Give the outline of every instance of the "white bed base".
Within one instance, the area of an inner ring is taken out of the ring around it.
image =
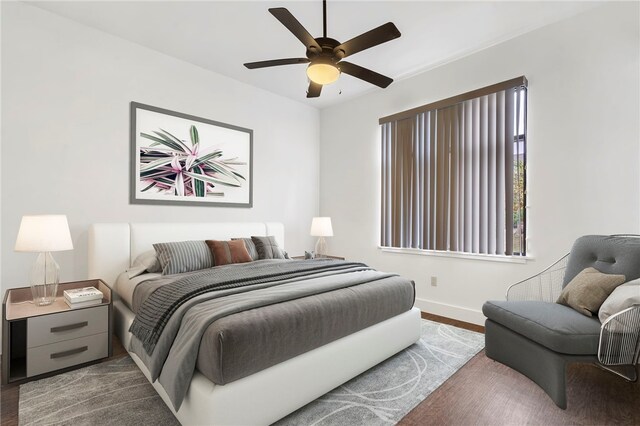
[[[177,413],[173,408],[164,389],[158,381],[151,383],[182,425],[267,425],[274,422],[317,398],[417,341],[420,336],[420,310],[414,308],[407,312],[242,379],[223,386],[214,384],[196,370],[182,405]],[[272,223],[140,224],[120,224],[93,224],[89,231],[89,278],[102,278],[109,286],[114,284],[118,275],[127,268],[136,256],[152,248],[152,243],[193,239],[225,239],[255,235],[275,235],[280,245],[284,245],[284,230],[282,224]],[[132,337],[128,330],[135,314],[121,301],[114,301],[114,329],[126,349]],[[135,354],[130,355],[149,380],[148,370]]]

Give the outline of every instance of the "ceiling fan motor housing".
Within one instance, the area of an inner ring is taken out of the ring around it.
[[[334,39],[326,37],[320,37],[315,39],[315,40],[322,49],[322,52],[318,52],[316,46],[309,46],[306,52],[306,57],[313,61],[322,58],[327,58],[334,64],[344,57],[345,53],[343,49],[336,49],[341,43]]]

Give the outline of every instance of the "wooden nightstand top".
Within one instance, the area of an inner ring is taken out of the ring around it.
[[[26,287],[7,289],[4,300],[6,316],[5,320],[9,321],[62,312],[74,310],[91,308],[111,303],[111,290],[101,279],[90,280],[62,283],[58,285],[57,295],[56,299],[52,304],[45,306],[37,306],[29,302],[33,299],[30,287]],[[95,287],[103,293],[102,303],[90,306],[84,308],[72,309],[65,303],[63,295],[64,290],[79,288],[85,287]]]

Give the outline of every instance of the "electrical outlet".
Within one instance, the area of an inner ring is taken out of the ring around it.
[[[431,276],[430,279],[431,286],[435,286],[434,287],[438,285],[437,282],[437,277],[435,276]]]

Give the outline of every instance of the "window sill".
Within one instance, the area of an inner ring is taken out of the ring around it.
[[[403,248],[385,247],[377,246],[382,252],[430,256],[435,257],[456,258],[480,261],[485,261],[509,263],[525,264],[529,261],[536,260],[532,257],[528,256],[510,256],[498,255],[478,254],[474,254],[459,252],[443,251],[427,250],[412,248]]]

